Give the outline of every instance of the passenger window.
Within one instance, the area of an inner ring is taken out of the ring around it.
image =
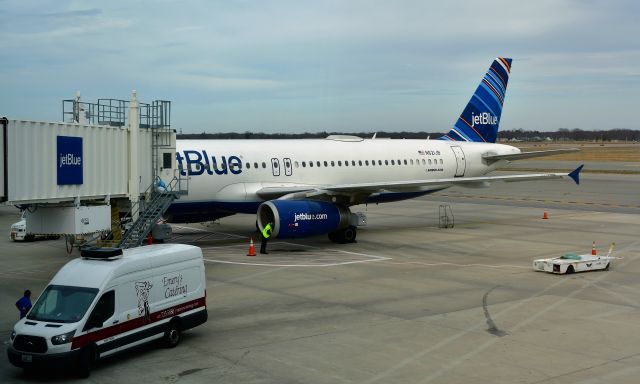
[[[431,165],[432,164],[432,160],[430,159],[428,159],[428,164]]]
[[[391,160],[391,165],[395,165],[395,161],[393,160]]]
[[[251,167],[250,163],[246,163],[246,168],[248,169],[252,168]]]
[[[103,327],[105,321],[112,317],[114,313],[115,309],[115,293],[112,289],[111,291],[104,293],[94,308],[83,330],[88,330],[94,328],[99,328]]]
[[[304,160],[302,163],[302,167],[305,168],[306,167],[306,163]]]
[[[320,167],[321,166],[321,162],[319,161],[316,162],[317,167]]]
[[[362,166],[362,162],[360,159],[358,163],[359,163],[359,166]]]
[[[413,165],[414,163],[413,159],[410,159],[410,165]]]
[[[443,159],[440,159],[440,164],[443,164]]]
[[[368,166],[369,165],[369,161],[367,160],[365,160],[365,165]]]
[[[352,160],[352,166],[356,166],[356,164],[355,160]]]
[[[334,161],[331,161],[331,167],[334,167],[335,165]]]
[[[254,162],[254,168],[258,169],[256,168],[258,168],[258,163],[256,162]]]
[[[407,161],[408,160],[404,159],[404,165],[407,165]]]
[[[378,160],[378,165],[382,166],[380,165],[382,165],[382,160]]]
[[[326,168],[328,166],[328,162],[326,161],[323,162],[323,163]]]
[[[262,168],[265,169],[266,169],[266,163],[264,162],[262,162]]]
[[[349,162],[347,161],[346,160],[344,164],[346,165],[344,166],[349,166]]]
[[[299,165],[298,161],[295,161],[294,164],[295,168],[298,168],[299,166]]]
[[[309,167],[313,167],[314,165],[313,161],[310,161],[309,163]]]
[[[342,166],[342,162],[340,161],[338,161],[338,166]]]

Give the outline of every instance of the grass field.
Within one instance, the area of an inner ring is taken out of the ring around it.
[[[589,161],[612,162],[640,162],[640,143],[608,143],[604,144],[594,143],[564,143],[560,144],[554,143],[542,143],[529,142],[525,143],[504,143],[515,146],[519,148],[524,152],[545,150],[563,148],[579,148],[581,151],[566,154],[536,158],[532,160],[539,161]]]

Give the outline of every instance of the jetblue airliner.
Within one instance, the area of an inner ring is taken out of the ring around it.
[[[327,234],[332,241],[342,243],[355,241],[358,216],[351,213],[350,207],[359,204],[399,201],[437,192],[455,185],[474,187],[484,186],[493,181],[522,181],[571,178],[578,184],[581,166],[570,173],[551,173],[499,176],[484,176],[512,160],[556,154],[572,150],[554,150],[521,153],[518,148],[495,143],[511,67],[512,59],[500,57],[494,60],[469,102],[451,130],[441,138],[433,140],[397,140],[336,135],[321,139],[283,140],[186,140],[177,142],[177,162],[183,176],[189,176],[189,194],[173,203],[165,215],[169,222],[196,222],[212,220],[238,213],[256,214],[259,230],[270,222],[274,223],[273,235],[282,239]]]

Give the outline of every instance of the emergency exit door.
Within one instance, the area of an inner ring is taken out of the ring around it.
[[[456,160],[456,170],[455,177],[463,177],[465,172],[466,167],[466,163],[464,153],[461,148],[462,147],[456,146],[452,146],[451,149],[453,150]]]

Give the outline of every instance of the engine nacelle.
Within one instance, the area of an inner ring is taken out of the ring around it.
[[[331,203],[320,201],[298,200],[272,200],[262,203],[259,207],[257,213],[257,223],[260,231],[270,222],[274,223],[273,228],[272,236],[280,238],[297,238],[325,234],[350,226],[351,213],[348,208]]]

